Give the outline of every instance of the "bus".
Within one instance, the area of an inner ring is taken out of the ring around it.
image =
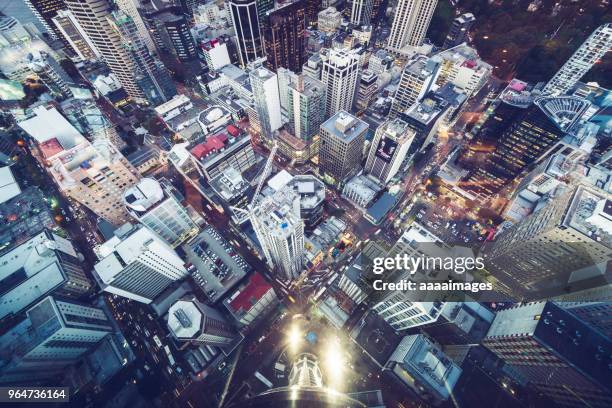
[[[154,343],[155,343],[157,347],[161,349],[162,348],[162,344],[158,336],[156,335],[153,336]]]
[[[164,346],[164,351],[165,351],[168,358],[168,360],[171,366],[174,366],[176,363],[174,358],[172,354],[168,345]]]

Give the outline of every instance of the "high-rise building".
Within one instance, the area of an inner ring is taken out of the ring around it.
[[[411,144],[415,136],[415,132],[403,121],[399,119],[392,119],[385,122],[378,127],[374,136],[366,162],[364,170],[384,184],[388,183],[397,173],[405,159]]]
[[[138,10],[139,0],[115,0],[115,2],[120,11],[128,15],[134,23],[139,38],[146,46],[150,53],[156,53],[156,48],[150,33],[145,24]]]
[[[81,26],[70,10],[64,9],[66,10],[58,10],[57,15],[51,19],[59,31],[80,59],[85,60],[91,60],[100,58],[100,54],[91,40]]]
[[[390,115],[395,116],[403,112],[408,109],[427,94],[435,83],[439,72],[439,63],[429,58],[423,56],[419,56],[408,64],[403,70],[398,88],[394,96]]]
[[[328,7],[318,13],[318,30],[324,32],[333,33],[340,27],[343,18],[342,13],[333,7]]]
[[[232,343],[236,337],[236,332],[223,316],[214,308],[203,304],[194,297],[189,297],[177,301],[168,309],[168,318],[167,323],[171,333],[177,340],[212,346],[226,346]]]
[[[514,290],[516,297],[539,300],[544,295],[559,295],[573,279],[571,277],[572,272],[606,261],[612,251],[612,241],[608,232],[611,225],[609,218],[609,197],[603,191],[584,186],[578,186],[560,194],[545,206],[528,217],[504,231],[486,249],[486,267],[493,275]]]
[[[288,109],[289,127],[294,136],[308,142],[319,132],[320,127],[324,120],[325,116],[325,87],[322,82],[300,74],[295,83],[292,83],[289,87]]]
[[[135,185],[124,192],[123,200],[131,216],[157,234],[173,247],[176,247],[189,238],[197,234],[198,227],[189,215],[185,207],[181,204],[176,191],[170,183],[164,180],[160,182],[152,178],[143,178]]]
[[[69,86],[73,83],[72,79],[70,77],[56,60],[48,53],[44,51],[37,51],[33,50],[28,56],[28,66],[48,88],[52,94],[61,98],[72,97],[72,92]]]
[[[318,14],[321,9],[322,5],[322,0],[306,0],[306,15],[307,27],[310,26],[316,28],[318,22],[317,17],[318,19]]]
[[[215,39],[203,44],[202,45],[202,51],[204,55],[209,70],[213,71],[217,71],[227,65],[231,64],[231,61],[228,49],[227,43],[223,42],[219,39]]]
[[[365,136],[369,127],[367,123],[359,119],[345,111],[340,111],[324,122],[321,126],[320,134],[321,142],[319,157],[319,166],[321,173],[333,179],[335,183],[340,183],[354,175],[360,170],[364,145],[365,141]]]
[[[288,116],[287,112],[288,108],[289,100],[291,93],[290,85],[297,83],[298,75],[291,71],[280,66],[276,71],[278,82],[280,102],[281,108],[283,112],[284,117]]]
[[[322,73],[321,81],[323,82],[326,88],[326,117],[334,115],[341,110],[350,111],[353,105],[356,87],[359,77],[359,56],[356,52],[344,49],[338,50],[334,49],[330,49],[327,54],[322,56],[323,60]]]
[[[113,26],[112,22],[111,7],[109,0],[64,0],[69,9],[102,56],[104,60],[115,75],[129,96],[139,102],[146,101],[145,94],[138,85],[135,76],[138,66],[128,51],[124,47],[121,35]]]
[[[373,8],[372,0],[350,0],[349,3],[351,6],[350,18],[349,22],[356,26],[366,25],[370,24]]]
[[[558,96],[567,94],[571,89],[591,68],[598,61],[612,48],[612,23],[607,23],[597,28],[559,70],[547,84],[543,90],[543,95]]]
[[[245,67],[250,63],[264,56],[263,43],[260,30],[260,21],[258,15],[258,2],[254,0],[230,0],[228,4],[232,21],[233,28],[236,35],[236,41],[241,65]]]
[[[90,209],[95,214],[116,225],[120,225],[130,219],[121,201],[121,194],[123,190],[135,184],[138,177],[137,171],[108,139],[100,138],[90,142],[86,139],[53,107],[39,106],[33,110],[34,116],[18,123],[19,125],[36,143],[38,150],[37,158],[44,164],[62,193]]]
[[[307,58],[306,49],[306,41],[305,30],[307,26],[306,21],[306,0],[296,0],[278,6],[267,13],[266,23],[262,27],[262,31],[266,58],[266,63],[273,71],[281,67],[286,68],[294,72],[300,72]]]
[[[357,97],[355,103],[356,108],[361,109],[365,109],[369,106],[370,102],[378,88],[377,81],[378,77],[372,70],[366,69],[361,72],[357,91]]]
[[[62,369],[78,361],[81,356],[92,349],[104,338],[113,332],[113,325],[102,309],[61,300],[48,296],[28,310],[25,318],[0,337],[0,382],[6,384],[15,383],[34,382],[52,378],[62,374]]]
[[[12,284],[4,288],[0,297],[0,320],[16,315],[37,301],[43,296],[51,294],[67,297],[78,297],[88,292],[92,286],[81,266],[83,257],[75,249],[71,242],[47,230],[43,230],[24,242],[9,249],[0,257],[0,280],[4,282],[12,282]]]
[[[592,297],[587,301],[563,301],[563,294],[560,301],[555,299],[557,305],[570,312],[580,320],[595,329],[599,331],[609,339],[612,335],[612,303],[608,301],[592,301]]]
[[[251,67],[249,75],[254,98],[255,108],[257,112],[261,128],[262,134],[266,139],[272,139],[274,131],[278,130],[282,125],[282,119],[280,107],[280,100],[278,82],[276,74],[255,62]]]
[[[189,22],[184,16],[166,12],[159,14],[156,18],[161,18],[164,27],[164,31],[161,35],[166,34],[171,46],[170,50],[179,60],[179,61],[187,63],[197,61],[197,52],[194,40],[191,34]],[[165,42],[168,43],[167,39]]]
[[[304,223],[300,216],[300,196],[291,189],[284,188],[269,196],[262,199],[252,211],[251,221],[269,267],[275,271],[281,279],[288,281],[297,278],[302,271],[304,252]]]
[[[417,47],[422,45],[435,9],[437,4],[437,0],[399,0],[392,25],[390,35],[388,41],[388,47],[394,51],[398,51],[407,46]]]
[[[467,42],[468,38],[469,31],[474,23],[476,19],[472,13],[464,13],[454,19],[452,23],[443,45],[443,49],[448,49],[456,46],[462,43]]]
[[[483,342],[484,346],[488,348],[516,372],[521,381],[529,384],[539,392],[560,406],[608,406],[612,401],[612,390],[608,380],[609,362],[608,353],[612,346],[610,340],[568,311],[564,310],[553,302],[537,302],[518,305],[498,312]]]
[[[303,74],[317,80],[321,80],[321,75],[323,62],[321,56],[318,54],[313,54],[303,66],[302,69]]]
[[[121,11],[112,12],[114,19],[112,22],[121,35],[125,49],[129,52],[132,58],[136,64],[137,70],[134,74],[135,79],[148,101],[154,106],[161,104],[171,99],[176,93],[176,88],[168,72],[161,62],[151,53],[139,31],[135,22],[127,13]]]
[[[444,305],[444,302],[410,302],[399,296],[395,295],[391,295],[384,300],[376,304],[373,310],[379,315],[392,327],[397,331],[401,331],[420,326],[436,321]]]
[[[55,39],[62,38],[61,33],[53,23],[52,19],[57,15],[58,11],[66,9],[66,5],[64,0],[23,0],[23,1],[46,29],[50,36]]]
[[[97,250],[99,261],[94,267],[94,273],[100,285],[104,291],[144,303],[151,303],[155,297],[165,290],[170,284],[187,276],[188,274],[183,262],[174,250],[153,232],[143,226],[134,225],[127,223],[115,231],[113,237],[101,245]]]

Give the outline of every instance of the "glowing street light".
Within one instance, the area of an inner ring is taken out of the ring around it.
[[[345,350],[342,349],[337,338],[334,338],[329,340],[323,352],[323,362],[327,380],[326,382],[329,387],[333,389],[337,389],[344,379],[344,374],[346,363],[345,354]]]
[[[298,326],[294,324],[291,326],[287,335],[287,340],[290,351],[293,353],[297,352],[302,341],[303,335]]]

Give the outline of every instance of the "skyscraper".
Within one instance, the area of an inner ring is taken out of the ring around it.
[[[426,95],[435,83],[439,72],[439,63],[429,58],[423,56],[419,56],[408,64],[403,70],[398,88],[394,96],[390,114],[393,117],[403,112],[408,109]]]
[[[273,71],[281,67],[286,68],[294,72],[300,72],[302,67],[306,60],[306,39],[305,35],[306,23],[306,0],[295,0],[295,1],[281,5],[268,12],[266,20],[262,27],[264,42],[265,53],[267,57],[266,63]]]
[[[157,234],[174,248],[197,233],[198,227],[178,200],[177,193],[170,183],[165,180],[161,183],[153,178],[143,178],[134,186],[126,190],[123,195],[124,202],[131,216]]]
[[[370,24],[373,8],[372,0],[352,0],[349,2],[351,5],[350,22],[356,26],[362,25],[366,25]]]
[[[114,231],[114,236],[98,248],[98,255],[99,261],[94,267],[94,273],[100,285],[104,291],[144,303],[149,303],[173,282],[182,279],[188,275],[183,262],[174,250],[153,232],[143,226],[133,225],[128,223]]]
[[[369,125],[365,122],[359,119],[345,111],[340,111],[323,123],[320,131],[321,143],[319,157],[319,166],[321,173],[333,179],[335,183],[340,183],[357,173],[361,167],[362,155],[365,138]]]
[[[553,96],[565,95],[591,68],[597,62],[612,48],[612,23],[607,23],[597,28],[578,49],[545,86],[543,90],[543,94]]]
[[[383,184],[388,183],[397,173],[406,158],[406,155],[415,136],[415,132],[409,128],[408,124],[399,119],[392,119],[385,122],[379,126],[372,141],[364,170],[372,176],[376,178]]]
[[[133,22],[136,28],[138,35],[140,39],[146,46],[151,53],[155,53],[156,49],[150,33],[145,24],[137,8],[139,5],[139,0],[114,0],[119,10],[123,12],[129,16]]]
[[[273,137],[273,132],[282,126],[282,120],[280,108],[280,100],[277,75],[271,71],[257,63],[251,65],[249,75],[255,103],[255,108],[257,112],[262,133],[265,138],[270,139]]]
[[[187,297],[177,301],[168,309],[168,326],[172,335],[179,341],[186,341],[197,344],[222,347],[231,344],[234,340],[236,336],[235,330],[219,312],[211,306],[205,305],[200,302],[194,297]]]
[[[518,376],[554,402],[562,406],[608,406],[612,400],[612,389],[609,382],[609,352],[612,347],[610,340],[597,331],[591,328],[571,313],[564,310],[553,302],[537,302],[524,304],[499,311],[483,341],[483,345],[488,348],[516,372]]]
[[[57,15],[51,19],[55,25],[77,55],[80,58],[84,60],[90,60],[99,58],[100,54],[91,40],[85,32],[70,10],[64,9],[66,10],[58,10]]]
[[[260,21],[258,15],[258,8],[256,0],[229,0],[229,8],[231,16],[233,28],[236,35],[236,40],[241,66],[246,67],[248,63],[252,62],[264,56],[263,43],[260,31]]]
[[[378,76],[372,71],[368,69],[361,71],[357,92],[357,98],[355,102],[355,107],[359,109],[365,109],[369,106],[370,102],[378,88],[377,82]]]
[[[166,68],[156,58],[150,51],[143,40],[137,27],[134,20],[127,14],[121,11],[113,12],[114,21],[112,22],[121,35],[125,49],[128,50],[137,67],[137,71],[134,76],[136,81],[150,103],[154,106],[159,105],[171,99],[176,93],[176,88]]]
[[[62,300],[50,296],[43,299],[27,311],[25,319],[0,336],[0,380],[3,384],[12,383],[29,383],[61,375],[61,370],[67,366],[74,363],[84,354],[92,349],[105,337],[114,331],[111,322],[102,309]]]
[[[470,29],[475,21],[475,16],[471,13],[464,13],[454,19],[452,24],[446,37],[443,47],[445,49],[451,48],[456,46],[468,40],[468,34]]]
[[[304,223],[300,216],[300,196],[289,188],[284,188],[272,195],[262,199],[252,211],[251,221],[269,267],[277,273],[280,278],[287,281],[297,278],[302,271],[304,252]]]
[[[296,82],[289,85],[288,111],[289,127],[294,136],[308,142],[318,133],[325,117],[325,88],[322,82],[300,74]]]
[[[353,51],[344,49],[340,50],[333,49],[329,49],[327,54],[322,56],[323,60],[322,75],[321,80],[324,84],[326,88],[326,117],[331,116],[342,110],[350,111],[352,107],[354,99],[355,91],[359,77],[359,56]]]
[[[124,46],[120,33],[112,27],[111,5],[108,0],[65,0],[67,6],[100,53],[111,70],[118,79],[127,93],[138,102],[146,101],[145,95],[136,82],[135,73],[138,66]]]
[[[29,7],[33,14],[38,18],[40,22],[47,30],[50,36],[55,39],[63,38],[60,32],[54,24],[52,20],[60,10],[66,9],[66,5],[64,0],[23,0],[25,4]]]
[[[388,41],[388,46],[393,50],[399,50],[406,46],[412,46],[417,47],[422,45],[432,17],[437,4],[437,0],[399,0]]]
[[[61,98],[72,97],[72,92],[69,85],[71,85],[73,81],[57,61],[48,53],[44,51],[37,51],[33,50],[27,57],[29,67],[47,87],[52,94]]]

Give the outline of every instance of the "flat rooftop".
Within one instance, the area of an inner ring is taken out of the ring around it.
[[[339,111],[322,124],[321,127],[334,136],[347,142],[366,132],[369,126],[367,123],[345,111]]]

